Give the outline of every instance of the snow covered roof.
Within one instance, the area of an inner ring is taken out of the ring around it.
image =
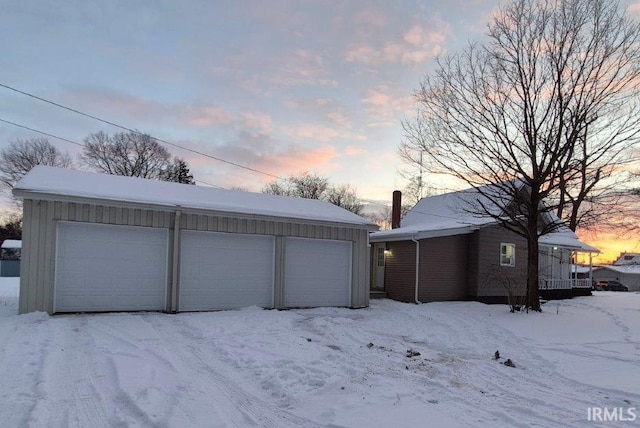
[[[565,226],[561,226],[560,229],[545,235],[539,238],[539,244],[545,246],[555,246],[577,250],[583,252],[599,253],[600,251],[596,248],[580,241],[577,235],[571,230]]]
[[[4,240],[1,246],[1,248],[21,249],[22,245],[22,241],[20,240],[16,240],[6,239],[8,240]]]
[[[618,260],[613,263],[613,264],[617,266],[632,265],[640,265],[640,254],[634,253],[622,253]]]
[[[407,239],[422,239],[432,237],[470,233],[483,225],[496,223],[492,217],[482,217],[464,210],[476,201],[481,200],[485,205],[489,205],[488,201],[474,189],[467,190],[432,196],[423,198],[412,208],[402,220],[400,228],[377,232],[371,235],[371,239],[380,240],[390,239],[394,240]]]
[[[607,269],[616,272],[626,274],[636,274],[640,275],[640,264],[635,265],[627,265],[621,266],[609,265],[605,265],[599,266],[593,269]]]
[[[366,219],[351,212],[324,201],[214,188],[130,177],[43,166],[36,166],[15,185],[13,192],[15,196],[27,198],[31,195],[44,195],[99,199],[122,202],[143,203],[175,208],[179,206],[185,208],[209,210],[221,212],[331,222],[362,226],[371,230],[378,229],[375,225]]]
[[[501,208],[475,189],[468,189],[455,192],[423,198],[412,208],[402,220],[400,228],[372,233],[371,241],[376,242],[431,238],[441,236],[447,236],[471,233],[481,227],[496,224],[496,220],[488,216],[483,216],[470,212],[471,208],[481,202],[492,213],[499,215]],[[599,250],[580,241],[577,235],[567,227],[562,226],[558,231],[540,237],[540,245],[555,246],[589,252],[599,252]],[[482,189],[491,193],[495,199],[499,198],[500,187],[496,186],[486,186]],[[556,222],[557,218],[553,213],[549,213],[550,220]],[[499,204],[506,207],[510,201],[505,199]]]
[[[571,264],[570,267],[570,272],[573,273],[588,273],[593,269],[589,266],[585,266],[581,265]]]

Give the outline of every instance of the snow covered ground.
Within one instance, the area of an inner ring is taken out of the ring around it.
[[[490,306],[472,302],[438,303],[415,305],[384,300],[372,302],[371,308],[358,310],[332,308],[280,311],[251,308],[235,311],[170,315],[155,313],[46,316],[43,312],[17,316],[18,281],[0,279],[0,424],[4,426],[91,427],[110,426],[351,427],[428,426],[449,427],[466,426],[586,426],[589,407],[617,408],[638,413],[638,417],[621,425],[640,425],[640,294],[600,292],[594,296],[546,304],[544,313],[510,314],[506,306]],[[515,369],[501,364],[509,357],[515,364]],[[503,356],[500,360],[492,359],[496,350]]]

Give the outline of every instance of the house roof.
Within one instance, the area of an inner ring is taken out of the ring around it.
[[[616,272],[626,274],[635,274],[640,275],[640,263],[635,265],[626,265],[622,266],[608,265],[604,265],[593,268],[595,269],[607,269]]]
[[[474,189],[461,191],[426,197],[420,200],[406,215],[402,220],[400,228],[373,233],[370,238],[376,241],[414,239],[421,239],[440,236],[446,236],[470,233],[482,226],[495,223],[494,218],[478,216],[464,210],[466,206],[483,197]],[[484,198],[485,205],[489,205],[488,199]]]
[[[593,270],[593,268],[589,266],[578,265],[576,264],[571,264],[570,267],[570,272],[573,273],[588,273]]]
[[[22,242],[23,241],[19,240],[5,239],[7,240],[4,240],[1,246],[1,248],[5,248],[20,249],[22,246]]]
[[[338,223],[361,226],[371,230],[378,229],[373,223],[362,217],[325,201],[221,189],[139,178],[113,175],[44,166],[36,166],[15,185],[13,192],[15,196],[26,198],[32,197],[67,198],[86,198],[122,202],[149,204],[165,207],[209,210],[218,212],[265,216]]]
[[[545,235],[539,238],[539,245],[548,246],[555,246],[577,250],[584,252],[599,253],[600,251],[596,248],[585,243],[579,240],[578,236],[566,226],[561,226],[560,229]]]
[[[468,234],[485,226],[496,224],[496,220],[488,215],[483,216],[470,212],[470,208],[480,203],[490,212],[498,216],[501,210],[500,206],[506,206],[511,201],[506,199],[499,205],[491,201],[475,188],[422,198],[402,220],[400,228],[384,231],[376,232],[371,235],[371,242],[378,242],[428,238],[461,234]],[[556,246],[588,252],[599,252],[599,250],[580,241],[576,234],[565,226],[561,226],[559,230],[540,237],[540,245],[551,246]],[[500,198],[498,186],[487,185],[482,189],[493,195],[495,200]],[[556,216],[550,212],[551,221],[557,220]]]
[[[617,266],[632,265],[640,265],[640,254],[634,253],[622,253],[618,260],[613,263],[613,264]]]

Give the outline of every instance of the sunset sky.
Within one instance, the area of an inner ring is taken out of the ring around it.
[[[495,0],[395,1],[152,1],[0,1],[0,82],[156,137],[279,177],[309,171],[329,177],[333,183],[353,185],[364,199],[389,201],[392,190],[406,185],[398,171],[404,168],[396,153],[403,136],[400,120],[413,114],[412,93],[424,75],[433,70],[433,58],[440,53],[457,50],[471,40],[481,41],[491,14],[501,2]],[[120,130],[0,87],[0,118],[50,133],[79,143],[91,132],[116,132]],[[186,159],[196,179],[221,187],[242,187],[256,191],[273,178],[170,147],[171,153]],[[40,136],[0,122],[0,149],[13,139]],[[623,242],[612,236],[615,254],[621,250],[640,251],[637,236]],[[76,156],[80,148],[70,143],[49,139],[62,150]],[[635,13],[640,12],[640,4],[625,3]]]

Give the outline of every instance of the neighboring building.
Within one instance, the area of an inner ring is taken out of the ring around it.
[[[572,264],[570,268],[571,277],[577,279],[593,279],[593,266],[588,266],[576,264]]]
[[[20,275],[21,246],[22,242],[19,240],[13,240],[7,239],[2,244],[0,248],[0,277],[19,277]]]
[[[629,288],[629,291],[640,291],[640,264],[633,264],[635,265],[609,266],[598,266],[594,268],[593,277],[595,281],[610,280],[616,280]]]
[[[640,254],[636,253],[621,253],[618,259],[612,264],[617,266],[634,265],[640,265]]]
[[[372,290],[384,291],[389,298],[410,302],[423,302],[447,300],[476,300],[484,302],[505,302],[509,296],[524,296],[526,292],[527,244],[525,239],[501,226],[492,218],[473,215],[468,212],[469,206],[482,197],[476,190],[468,190],[424,198],[410,210],[400,224],[396,221],[392,230],[376,232],[371,235],[372,248]],[[540,293],[547,298],[570,297],[576,294],[590,294],[591,280],[573,280],[569,269],[574,252],[598,252],[595,248],[580,242],[576,235],[566,227],[562,227],[557,231],[540,238]],[[394,218],[398,218],[397,212],[400,205],[394,194]],[[491,205],[488,201],[484,201],[486,207]]]
[[[636,253],[621,253],[618,259],[611,265],[605,265],[597,266],[594,270],[593,276],[595,281],[608,280],[615,280],[627,286],[630,291],[640,291],[640,254]]]
[[[227,309],[255,305],[268,308],[328,306],[365,307],[369,304],[368,234],[377,227],[364,218],[323,201],[261,194],[38,166],[15,185],[13,193],[24,200],[23,253],[19,313],[35,311],[58,312],[131,311],[137,310],[174,312]]]

